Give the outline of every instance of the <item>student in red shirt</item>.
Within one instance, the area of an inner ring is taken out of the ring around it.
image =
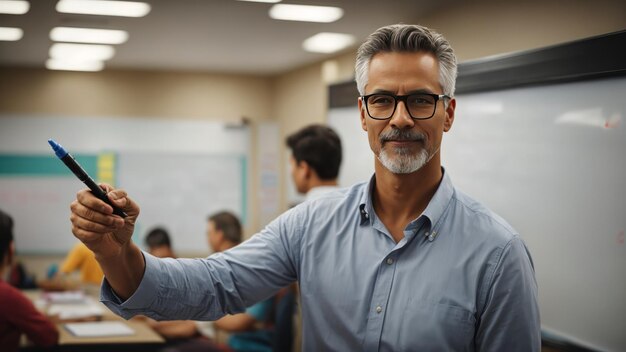
[[[3,351],[17,351],[21,334],[26,334],[29,340],[38,346],[54,346],[58,340],[58,332],[55,326],[41,313],[35,308],[31,301],[18,290],[3,280],[5,272],[10,268],[15,250],[13,239],[13,221],[11,217],[0,210],[0,345]]]

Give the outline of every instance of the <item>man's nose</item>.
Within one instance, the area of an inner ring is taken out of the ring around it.
[[[395,111],[390,120],[390,124],[394,127],[400,129],[410,128],[414,126],[415,122],[413,118],[411,118],[405,103],[402,101],[398,101]]]

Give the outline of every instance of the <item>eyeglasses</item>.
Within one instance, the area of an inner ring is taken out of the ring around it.
[[[390,119],[395,112],[398,101],[403,101],[407,109],[411,118],[421,120],[428,119],[434,116],[436,110],[437,102],[444,99],[450,99],[448,95],[443,95],[423,93],[406,95],[396,95],[390,94],[379,93],[375,94],[365,95],[361,97],[366,107],[368,114],[372,119],[381,120]]]

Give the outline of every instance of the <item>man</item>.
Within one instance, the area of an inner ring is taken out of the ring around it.
[[[148,252],[152,255],[156,257],[163,258],[177,258],[172,248],[170,237],[168,233],[165,229],[160,227],[156,227],[149,231],[145,238],[145,243],[148,248]]]
[[[342,158],[342,148],[340,138],[336,132],[328,126],[313,124],[300,129],[286,138],[286,144],[291,151],[290,164],[292,181],[298,193],[304,194],[307,200],[312,200],[339,189],[338,179]],[[297,302],[292,308],[295,312],[293,321],[294,341],[298,344],[302,338],[302,328],[301,303]],[[292,292],[297,292],[297,284],[292,287]]]
[[[286,142],[292,153],[290,158],[291,170],[291,176],[297,191],[302,194],[306,194],[306,200],[316,199],[323,194],[338,189],[338,184],[337,180],[342,158],[342,151],[340,138],[331,128],[321,125],[310,125],[294,133],[287,137]]]
[[[21,334],[25,334],[37,347],[50,347],[57,343],[59,334],[54,324],[35,308],[32,302],[17,289],[13,287],[3,280],[6,269],[10,268],[15,249],[13,238],[13,219],[7,214],[0,210],[0,345],[4,351],[18,351]]]
[[[356,69],[361,124],[374,154],[375,173],[369,182],[356,185],[335,195],[305,203],[286,212],[243,245],[204,260],[166,264],[140,251],[130,240],[134,222],[139,214],[139,206],[122,190],[113,190],[105,185],[110,200],[129,214],[126,220],[112,215],[112,208],[85,191],[79,192],[72,208],[73,233],[94,251],[105,272],[102,294],[105,304],[123,317],[142,312],[159,318],[186,317],[213,319],[269,296],[279,288],[297,280],[299,284],[303,311],[303,348],[307,351],[540,351],[540,329],[536,283],[530,255],[520,237],[504,220],[453,187],[450,177],[440,165],[440,149],[443,133],[450,130],[454,121],[456,102],[453,97],[456,73],[456,59],[448,42],[439,34],[425,27],[409,25],[393,25],[376,30],[358,50]]]

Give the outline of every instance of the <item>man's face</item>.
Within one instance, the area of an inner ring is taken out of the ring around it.
[[[381,164],[390,171],[397,174],[415,172],[431,160],[434,156],[438,155],[443,133],[451,128],[454,117],[455,100],[451,100],[446,109],[442,100],[438,100],[435,114],[432,118],[425,120],[416,120],[411,118],[403,102],[399,102],[393,116],[387,120],[376,120],[369,117],[362,100],[359,100],[362,128],[367,131],[370,147]],[[376,93],[389,93],[397,95],[405,95],[413,93],[422,93],[443,94],[439,79],[439,72],[438,61],[432,54],[423,52],[413,53],[402,53],[393,52],[377,54],[371,59],[369,69],[369,79],[365,89],[365,95]]]
[[[211,249],[214,251],[218,248],[220,237],[218,232],[213,221],[208,221],[207,226],[207,233],[208,243]]]
[[[172,252],[170,247],[166,245],[159,245],[161,246],[157,246],[149,248],[149,253],[154,256],[160,258],[165,258],[170,257],[172,256]]]
[[[302,162],[298,163],[295,158],[291,155],[290,160],[291,176],[295,187],[298,193],[304,194],[308,191],[306,187],[306,180],[307,174],[306,163]]]

